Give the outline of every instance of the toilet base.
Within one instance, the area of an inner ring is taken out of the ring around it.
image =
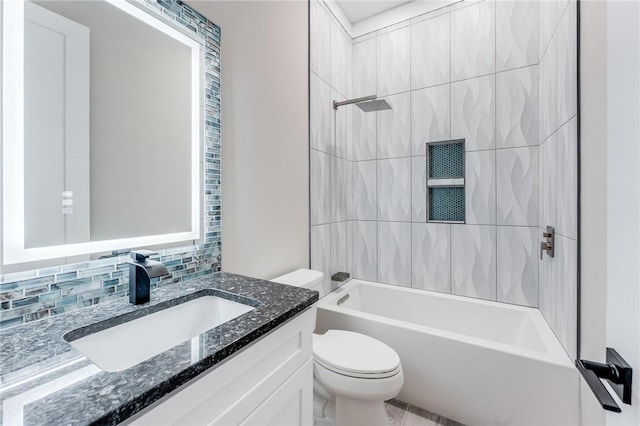
[[[335,405],[334,400],[328,399],[324,396],[319,394],[314,390],[313,397],[314,406],[313,413],[313,426],[336,426],[335,417]]]
[[[355,399],[341,396],[335,396],[335,420],[336,426],[389,426],[390,422],[384,407],[384,401],[366,400]]]

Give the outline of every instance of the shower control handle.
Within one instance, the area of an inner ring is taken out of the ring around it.
[[[545,251],[547,252],[551,250],[550,243],[544,242],[540,242],[540,260],[544,259],[543,258],[543,255]]]
[[[554,258],[555,244],[555,230],[553,227],[547,226],[543,233],[543,237],[545,240],[540,243],[540,260],[542,260],[545,251],[550,257]]]

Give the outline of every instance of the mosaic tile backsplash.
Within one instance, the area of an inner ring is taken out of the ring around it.
[[[221,248],[221,142],[220,117],[220,28],[179,0],[140,0],[140,4],[147,7],[152,14],[161,15],[173,25],[181,27],[201,43],[204,49],[204,95],[203,99],[204,117],[204,171],[203,198],[204,230],[201,244],[163,250],[150,258],[163,262],[169,271],[169,276],[152,279],[152,287],[188,280],[220,270]],[[116,257],[4,275],[0,275],[0,328],[14,327],[32,321],[103,302],[110,299],[128,296],[128,254]]]

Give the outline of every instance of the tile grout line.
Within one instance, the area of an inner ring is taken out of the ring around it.
[[[453,11],[449,15],[449,63],[449,137],[451,140],[452,128],[452,91],[451,87],[452,73],[452,45],[451,41],[452,37],[452,25]],[[449,294],[453,294],[453,276],[452,278],[453,268],[452,264],[453,262],[453,238],[452,240],[453,232],[453,225],[449,223]],[[465,173],[465,215],[465,224],[466,222],[466,205],[467,201],[466,196],[466,170]],[[464,155],[466,164],[466,151]],[[426,215],[430,215],[428,211]],[[427,169],[429,166],[427,163]],[[427,195],[428,193],[428,187],[427,189]]]
[[[409,226],[409,283],[409,287],[413,288],[414,267],[413,262],[413,226],[411,223]],[[413,160],[409,158],[409,219],[413,220]],[[412,77],[412,69],[411,65],[412,61],[412,37],[413,31],[411,31],[413,25],[409,24],[409,87],[411,87]],[[412,117],[411,100],[409,96],[409,152],[411,155],[412,144]]]
[[[376,160],[376,245],[375,249],[376,255],[376,280],[380,282],[380,240],[379,236],[380,230],[380,205],[379,182],[378,142],[378,113],[376,112],[374,119],[375,123],[374,127],[375,145],[374,153]],[[379,75],[378,74],[378,33],[376,32],[372,39],[375,43],[375,69],[374,67],[375,75],[375,88],[377,93]]]
[[[494,110],[494,126],[493,133],[494,141],[493,139],[494,153],[494,165],[495,169],[494,173],[495,179],[494,185],[495,195],[495,209],[496,219],[495,217],[496,227],[494,228],[495,244],[495,280],[496,278],[495,287],[495,300],[498,301],[498,240],[497,223],[498,201],[498,193],[497,189],[498,183],[497,145],[497,101]],[[497,45],[497,30],[498,26],[497,19],[497,6],[496,2],[493,2],[494,34],[494,97],[497,90],[497,58],[498,54]]]

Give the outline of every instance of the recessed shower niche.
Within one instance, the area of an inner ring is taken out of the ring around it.
[[[426,155],[427,169],[427,188],[428,222],[442,222],[465,223],[465,181],[464,177],[465,165],[465,139],[427,143]]]

